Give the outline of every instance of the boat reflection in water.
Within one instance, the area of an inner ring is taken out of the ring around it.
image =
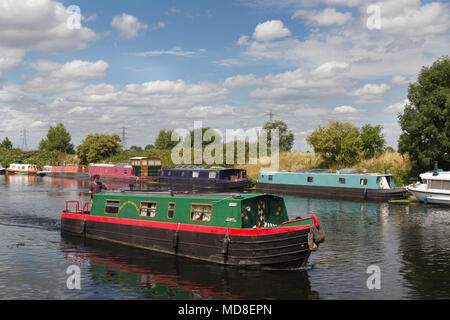
[[[311,290],[309,279],[306,271],[269,271],[222,266],[130,247],[120,245],[98,240],[84,239],[66,235],[62,235],[62,250],[65,256],[65,260],[68,265],[77,264],[82,268],[82,274],[86,272],[83,268],[87,268],[88,275],[86,280],[94,287],[99,289],[97,297],[101,299],[108,298],[111,293],[117,298],[118,290],[123,290],[123,294],[128,298],[159,300],[209,300],[216,299],[220,300],[237,299],[318,299],[318,293]]]

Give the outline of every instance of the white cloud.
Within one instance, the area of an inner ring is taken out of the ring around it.
[[[357,113],[358,111],[357,109],[351,106],[341,106],[333,109],[333,113],[343,114],[348,113]]]
[[[252,86],[260,84],[263,84],[264,82],[263,80],[258,78],[253,74],[248,74],[250,75],[239,75],[231,77],[226,78],[224,82],[224,86],[228,88],[234,88],[239,87]]]
[[[349,96],[353,96],[357,97],[357,103],[378,103],[383,102],[382,96],[390,89],[390,86],[384,83],[380,85],[374,84],[367,84],[360,88],[354,90],[349,93]]]
[[[365,2],[369,2],[371,0],[321,0],[327,4],[334,5],[338,5],[351,7],[355,7],[360,5]]]
[[[258,41],[269,41],[280,38],[283,38],[290,35],[291,33],[288,28],[284,27],[283,22],[279,20],[270,20],[272,21],[267,21],[263,23],[259,23],[256,27],[254,31],[253,38]]]
[[[7,70],[16,68],[20,66],[22,62],[22,59],[25,54],[25,50],[12,48],[4,47],[0,45],[0,70]]]
[[[30,64],[38,71],[39,75],[35,77],[26,80],[23,85],[24,91],[30,93],[39,93],[45,95],[53,95],[81,88],[86,84],[82,80],[98,79],[104,77],[106,71],[109,66],[105,61],[101,60],[94,62],[76,60],[61,64],[46,60],[39,60]]]
[[[171,55],[178,56],[190,56],[196,54],[196,52],[192,51],[184,51],[178,48],[175,48],[171,50],[164,50],[150,51],[133,53],[133,55],[138,56],[143,56],[141,57],[150,56]]]
[[[401,112],[403,112],[405,105],[409,104],[411,102],[407,99],[404,100],[396,103],[389,106],[383,110],[384,113],[389,114],[397,114]]]
[[[227,58],[216,62],[218,65],[226,67],[244,66],[246,63],[243,61],[233,58]]]
[[[202,118],[215,117],[234,116],[235,114],[235,110],[236,108],[229,105],[219,105],[217,106],[197,106],[193,107],[189,110],[186,113],[183,109],[183,115],[189,118]]]
[[[125,13],[120,16],[115,16],[112,21],[111,26],[115,28],[119,31],[121,37],[128,40],[137,37],[139,30],[145,30],[149,27],[147,25],[142,23],[135,17]]]
[[[68,62],[61,66],[62,67],[50,73],[50,77],[62,79],[71,79],[75,80],[88,79],[96,79],[104,77],[105,73],[109,66],[105,61],[99,60],[95,62],[91,62],[78,60],[73,60],[75,61]]]
[[[448,3],[435,2],[427,3],[422,5],[420,0],[400,0],[392,1],[386,0],[374,3],[375,5],[379,5],[381,10],[381,31],[389,34],[406,35],[414,37],[418,37],[437,34],[443,34],[448,32],[449,26],[448,22],[450,19],[450,11]]]
[[[347,72],[350,70],[350,66],[347,62],[343,62],[331,61],[323,64],[318,67],[314,70],[312,72],[313,75],[324,77],[333,76],[339,73],[343,72]]]
[[[34,1],[22,0],[2,0],[0,6],[0,42],[2,47],[19,50],[30,50],[50,52],[66,50],[77,50],[85,48],[89,42],[97,38],[97,34],[92,30],[81,25],[80,28],[71,28],[70,25],[71,18],[73,13],[68,11],[61,3],[50,0],[38,0]],[[0,51],[0,56],[4,55]]]
[[[238,39],[237,44],[237,45],[241,46],[246,45],[249,43],[249,39],[248,36],[244,35],[243,35]]]
[[[403,76],[399,75],[397,75],[393,77],[390,83],[395,86],[408,86],[409,84],[414,82],[413,78],[407,78]]]
[[[297,10],[291,18],[303,18],[307,20],[309,24],[320,26],[329,26],[336,25],[341,26],[347,23],[352,17],[352,12],[339,12],[334,8],[326,8],[320,12],[301,10]]]

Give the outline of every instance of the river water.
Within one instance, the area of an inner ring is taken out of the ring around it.
[[[0,299],[146,299],[155,300],[178,299],[282,299],[450,299],[450,207],[413,204],[366,203],[284,196],[290,217],[316,215],[327,239],[317,252],[312,253],[307,270],[259,270],[228,267],[102,242],[60,236],[60,215],[65,206],[65,200],[76,200],[80,191],[86,191],[88,182],[72,179],[19,176],[0,176]],[[69,289],[70,266],[80,267],[80,289]],[[109,187],[122,187],[117,184]]]

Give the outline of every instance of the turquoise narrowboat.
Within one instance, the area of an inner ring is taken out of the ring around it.
[[[304,196],[332,198],[335,199],[347,199],[375,201],[383,201],[406,198],[408,194],[406,188],[396,188],[392,174],[368,173],[363,173],[353,169],[344,169],[333,172],[326,169],[319,169],[315,170],[301,170],[294,172],[260,171],[256,185],[257,192],[264,192],[290,194]]]
[[[304,268],[311,252],[318,249],[318,245],[324,238],[316,217],[289,219],[283,198],[266,194],[192,194],[186,193],[121,191],[119,192],[106,192],[95,194],[92,202],[82,203],[75,201],[66,201],[66,208],[61,215],[61,233],[108,241],[122,244],[226,265],[267,267],[272,268]]]

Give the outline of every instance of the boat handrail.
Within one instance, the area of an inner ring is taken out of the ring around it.
[[[318,218],[314,215],[312,215],[309,217],[298,219],[297,219],[286,221],[282,223],[281,223],[280,227],[283,227],[285,224],[297,222],[309,219],[313,219],[314,226],[318,227]]]
[[[76,205],[75,210],[74,214],[75,213],[79,213],[79,202],[76,200],[67,200],[65,201],[66,205],[66,209],[65,212],[68,213],[69,213],[68,207],[70,203],[74,203]]]
[[[93,202],[91,200],[87,202],[86,202],[83,207],[82,214],[86,214],[90,213],[90,210],[92,206]],[[91,207],[88,206],[90,205]]]

